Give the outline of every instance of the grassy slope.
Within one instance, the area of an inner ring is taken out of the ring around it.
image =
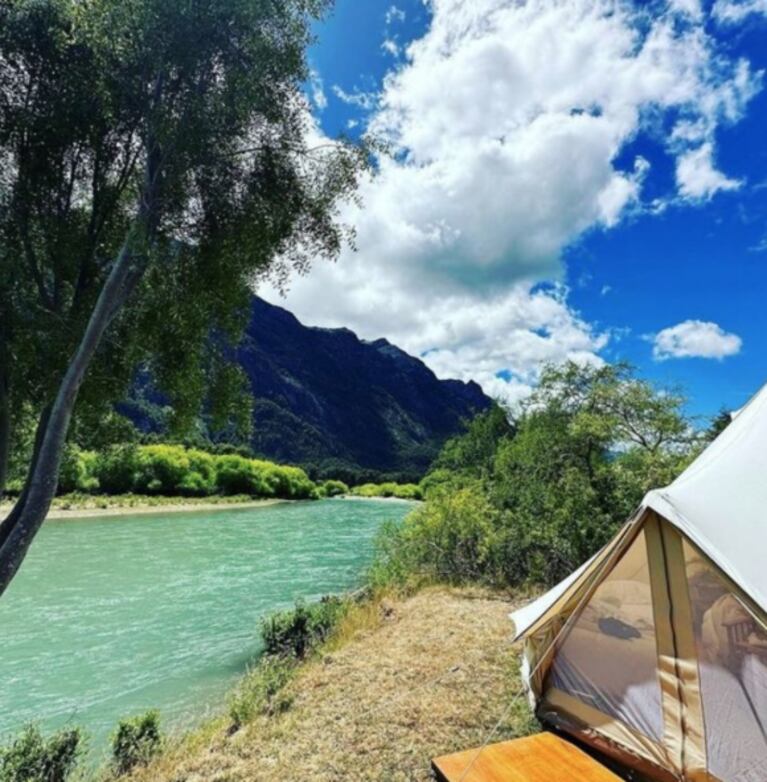
[[[133,782],[233,782],[303,780],[322,782],[349,780],[409,781],[430,779],[429,760],[433,756],[482,744],[501,718],[494,740],[530,731],[531,723],[524,699],[510,697],[518,692],[517,655],[509,645],[510,625],[506,616],[512,605],[505,596],[485,591],[430,588],[407,599],[386,601],[356,610],[339,629],[336,638],[317,659],[305,665],[288,690],[293,702],[289,711],[273,717],[261,717],[233,735],[226,735],[224,721],[210,726],[169,751],[152,766],[134,775]]]

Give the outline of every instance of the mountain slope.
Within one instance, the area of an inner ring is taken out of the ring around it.
[[[438,379],[425,364],[383,339],[366,343],[349,330],[305,327],[288,311],[255,297],[245,338],[236,353],[249,378],[255,400],[253,451],[273,459],[313,467],[328,475],[349,471],[416,476],[424,472],[444,441],[461,430],[462,423],[491,404],[477,383]]]

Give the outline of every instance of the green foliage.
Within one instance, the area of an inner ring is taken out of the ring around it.
[[[79,492],[87,493],[94,492],[99,489],[99,481],[96,475],[96,467],[98,456],[95,452],[82,450],[76,446],[69,445],[65,449],[60,470],[58,490],[62,493]]]
[[[435,485],[445,481],[454,482],[462,477],[470,481],[476,479],[486,479],[493,474],[495,456],[500,442],[513,436],[514,428],[509,421],[507,413],[496,403],[487,411],[476,416],[469,424],[464,434],[450,439],[444,446],[421,485],[426,493]]]
[[[258,497],[278,497],[286,499],[309,499],[315,496],[316,486],[302,469],[294,467],[273,464],[262,460],[250,459],[236,455],[215,456],[216,486],[222,494],[247,494]]]
[[[412,512],[400,526],[388,527],[381,534],[377,559],[370,578],[376,586],[385,582],[404,583],[414,572],[437,581],[462,583],[484,579],[495,581],[493,554],[495,550],[499,513],[487,499],[478,483],[471,486],[449,487],[444,485],[431,493],[427,502]]]
[[[280,713],[288,709],[292,700],[285,694],[284,689],[294,675],[297,662],[292,658],[280,656],[265,656],[258,663],[244,678],[230,700],[229,713],[235,731],[259,715],[272,715]]]
[[[370,498],[395,498],[409,500],[418,500],[422,499],[422,492],[421,487],[417,484],[399,484],[392,482],[386,482],[381,484],[369,483],[353,487],[351,493],[355,496]]]
[[[348,606],[345,601],[335,597],[327,596],[319,602],[308,605],[301,601],[297,602],[294,608],[272,614],[262,621],[261,630],[267,654],[303,658],[326,639],[340,618],[346,613]]]
[[[320,495],[318,488],[302,469],[250,458],[230,453],[215,455],[195,448],[159,443],[139,446],[132,444],[110,446],[99,452],[84,451],[74,446],[67,446],[60,481],[60,493],[102,493],[112,495],[136,493],[146,495],[201,497],[215,495],[244,495],[261,498],[310,499]],[[349,489],[340,482],[328,482],[332,492],[343,493]]]
[[[14,740],[7,746],[0,749],[0,782],[65,782],[69,779],[77,764],[81,752],[82,736],[78,729],[64,730],[47,737],[43,736],[36,726],[30,725]]]
[[[108,494],[123,494],[132,492],[136,483],[138,468],[138,449],[134,444],[113,445],[99,452],[93,469],[101,491]]]
[[[348,485],[342,481],[330,479],[331,480],[326,480],[320,485],[324,496],[329,497],[339,496],[349,494],[350,490]]]
[[[706,437],[709,441],[713,441],[717,437],[729,426],[732,421],[732,412],[723,407],[719,411],[712,419],[706,433]]]
[[[216,486],[216,470],[214,457],[201,451],[185,449],[181,446],[169,445],[148,445],[137,448],[136,472],[134,482],[134,491],[147,494],[184,495],[200,496],[214,493]]]
[[[159,714],[155,711],[149,711],[144,714],[133,718],[121,720],[112,738],[112,761],[115,772],[119,775],[126,774],[137,767],[145,765],[161,751],[162,743]]]
[[[606,543],[651,488],[668,484],[698,454],[701,440],[682,411],[684,400],[677,392],[659,391],[633,375],[627,366],[582,367],[571,363],[544,370],[539,386],[513,425],[503,422],[498,407],[478,417],[463,436],[450,440],[421,485],[427,501],[397,526],[384,529],[372,575],[378,581],[406,579],[415,573],[450,582],[484,581],[499,585],[516,585],[527,582],[551,584],[563,578]]]

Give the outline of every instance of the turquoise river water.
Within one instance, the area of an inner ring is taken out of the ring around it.
[[[411,507],[404,502],[326,500],[317,502],[281,504],[257,508],[64,520],[45,523],[21,571],[0,602],[0,735],[5,736],[33,720],[46,729],[78,724],[86,729],[93,754],[101,755],[118,718],[157,707],[166,726],[179,730],[194,723],[209,709],[220,708],[225,694],[260,651],[259,618],[272,611],[292,605],[296,598],[312,599],[355,587],[371,558],[375,534],[384,521],[401,519]]]

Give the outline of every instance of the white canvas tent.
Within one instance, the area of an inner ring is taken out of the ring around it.
[[[691,466],[670,486],[649,493],[636,513],[606,547],[556,588],[512,615],[517,639],[525,639],[523,673],[539,717],[654,779],[718,782],[767,782],[767,390],[766,386]]]

